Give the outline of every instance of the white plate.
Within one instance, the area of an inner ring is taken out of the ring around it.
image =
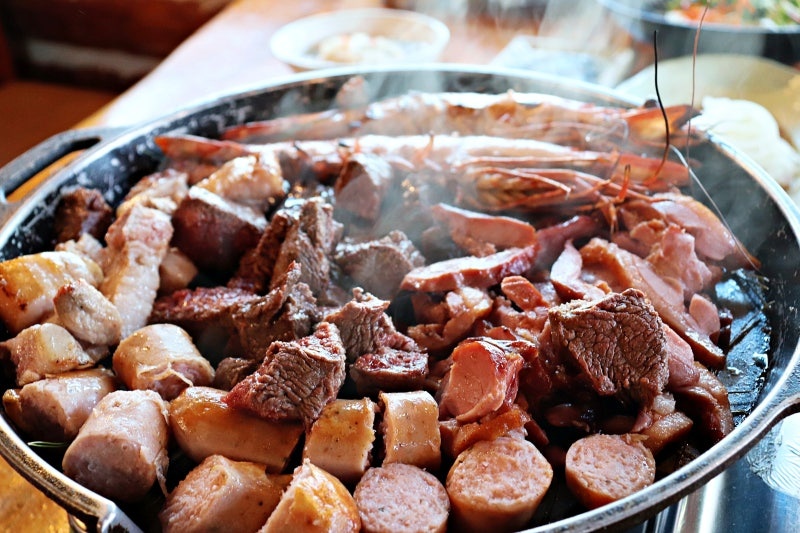
[[[791,139],[795,147],[800,147],[800,71],[773,61],[755,56],[716,54],[697,55],[695,66],[691,55],[660,62],[658,68],[658,88],[664,105],[692,103],[699,108],[704,97],[708,96],[747,100],[760,104],[772,113],[784,134]],[[617,85],[617,89],[643,99],[655,97],[655,68],[651,66]]]

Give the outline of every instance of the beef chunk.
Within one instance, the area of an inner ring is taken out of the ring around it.
[[[360,152],[356,152],[349,157],[343,167],[340,174],[335,183],[334,188],[336,200],[336,208],[345,210],[371,222],[377,220],[385,194],[391,183],[393,174],[391,166],[385,158],[374,154]]]
[[[308,285],[315,296],[323,295],[327,289],[330,281],[330,266],[329,257],[341,232],[341,225],[334,221],[332,207],[320,198],[307,199],[302,205],[296,223],[288,228],[273,268],[271,288],[275,286],[276,281],[292,262],[300,263],[302,275],[300,280]]]
[[[357,284],[380,298],[389,299],[395,296],[404,277],[413,269],[425,265],[425,260],[402,231],[392,231],[385,237],[375,240],[364,242],[344,241],[337,246],[334,258],[344,273],[351,277]]]
[[[235,357],[228,357],[221,360],[215,371],[213,383],[213,387],[221,390],[230,391],[233,387],[258,369],[262,361]]]
[[[551,334],[553,343],[577,366],[596,392],[601,395],[615,395],[624,400],[631,400],[647,407],[662,390],[668,380],[668,360],[665,336],[660,318],[642,292],[634,289],[628,289],[621,293],[613,293],[599,300],[589,302],[578,300],[551,308],[549,314],[552,329]]]
[[[174,235],[173,244],[188,256],[199,269],[208,272],[230,274],[236,267],[242,254],[257,244],[266,224],[266,220],[263,215],[250,208],[233,203],[207,190],[197,187],[191,187],[187,195],[173,214]]]
[[[273,275],[274,266],[289,228],[296,223],[297,214],[285,209],[280,209],[272,217],[269,224],[259,240],[258,244],[243,255],[235,274],[228,282],[228,286],[242,288],[252,292],[262,294],[268,289]]]
[[[354,381],[359,394],[364,396],[373,395],[380,391],[395,392],[418,390],[423,388],[428,372],[428,356],[420,351],[406,351],[381,346],[376,352],[366,353],[358,357],[350,369],[350,374]]]
[[[245,410],[265,419],[275,421],[301,421],[309,429],[325,406],[335,399],[345,379],[345,352],[337,326],[323,321],[312,335],[290,342],[276,341],[269,347],[264,361],[257,371],[239,383],[225,396],[224,401],[232,407]]]
[[[348,362],[352,363],[358,357],[364,354],[376,352],[383,347],[392,348],[407,351],[414,351],[418,349],[414,341],[396,330],[391,318],[385,312],[390,302],[379,299],[359,289],[353,289],[353,300],[325,317],[325,321],[335,324],[338,328],[347,353]]]
[[[211,360],[218,359],[228,342],[231,334],[235,329],[232,317],[233,309],[257,301],[262,297],[241,289],[221,287],[201,287],[193,289],[183,289],[157,299],[149,318],[149,323],[173,323],[181,327],[191,335],[197,347],[205,357]]]
[[[318,321],[316,301],[307,285],[298,280],[302,277],[301,266],[296,263],[291,263],[286,271],[276,279],[276,285],[267,295],[254,299],[249,299],[233,306],[231,310],[231,318],[240,346],[246,358],[261,360],[268,346],[275,340],[287,341],[304,337],[310,333],[313,325]]]
[[[55,215],[55,228],[57,242],[64,242],[79,239],[82,234],[89,233],[98,240],[102,240],[113,219],[113,211],[98,190],[78,187],[63,195],[57,207]]]

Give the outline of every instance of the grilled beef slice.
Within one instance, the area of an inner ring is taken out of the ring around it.
[[[554,345],[576,366],[598,394],[607,396],[614,395],[623,400],[631,400],[646,407],[662,391],[668,380],[668,360],[665,337],[660,318],[642,292],[635,289],[628,289],[621,293],[614,293],[594,301],[577,300],[551,308],[549,314],[552,329],[551,335]]]
[[[102,240],[113,219],[113,211],[99,191],[95,189],[89,189],[82,187],[77,187],[63,195],[56,209],[54,222],[57,242],[62,242],[79,239],[82,234],[89,233],[98,240]]]

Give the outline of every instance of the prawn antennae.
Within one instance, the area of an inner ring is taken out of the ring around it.
[[[648,179],[646,183],[650,183],[655,181],[666,163],[670,145],[670,126],[668,117],[660,93],[658,79],[658,32],[656,29],[653,34],[654,60],[654,83],[657,102],[663,118],[665,127],[665,139],[664,150],[662,154],[661,162],[654,172],[652,177]]]

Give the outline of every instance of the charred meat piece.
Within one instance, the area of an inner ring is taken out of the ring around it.
[[[424,265],[426,261],[403,232],[396,230],[379,239],[363,242],[355,242],[345,239],[336,248],[334,259],[344,273],[351,277],[359,286],[381,298],[388,299],[395,296],[404,277],[413,269]]]
[[[243,253],[256,245],[267,224],[264,215],[253,209],[225,199],[210,191],[197,187],[191,187],[188,193],[174,213],[172,219],[175,232],[173,244],[186,254],[200,270],[220,274],[229,274],[234,271]]]
[[[357,288],[353,290],[353,299],[337,310],[325,316],[325,321],[336,325],[340,333],[347,355],[348,362],[352,363],[361,355],[375,352],[383,347],[392,348],[407,351],[414,351],[418,349],[414,341],[396,330],[392,320],[385,312],[388,308],[390,302],[376,297]]]
[[[245,357],[258,360],[262,360],[269,345],[276,340],[288,341],[304,337],[311,333],[313,325],[319,321],[315,298],[307,285],[299,281],[302,276],[301,266],[296,263],[291,263],[288,268],[277,280],[271,291],[265,296],[234,304],[231,309],[231,320],[236,333],[239,345]]]
[[[449,291],[466,286],[477,288],[487,288],[497,284],[505,277],[511,275],[520,275],[526,273],[534,263],[536,252],[535,245],[523,248],[512,248],[480,258],[471,256],[457,258],[443,261],[414,269],[405,276],[401,285],[401,289],[414,291],[435,292]]]
[[[640,405],[648,406],[663,389],[668,380],[668,360],[665,337],[660,318],[641,291],[629,289],[621,293],[614,293],[595,301],[578,300],[551,308],[549,315],[552,328],[551,334],[553,342],[580,371],[597,393],[604,396],[615,395],[625,401],[632,400]]]
[[[322,295],[327,290],[330,280],[330,258],[342,227],[333,218],[333,207],[319,198],[313,198],[303,202],[296,223],[288,228],[275,262],[270,286],[274,287],[281,275],[288,269],[290,264],[294,262],[300,264],[302,274],[300,280],[308,285],[315,297]]]
[[[392,392],[418,390],[422,389],[428,374],[428,355],[420,351],[409,351],[390,348],[384,346],[375,351],[359,356],[350,368],[350,374],[354,381],[359,394],[367,396],[375,395],[380,391]]]
[[[261,365],[261,361],[250,359],[234,357],[226,357],[220,361],[215,370],[214,379],[212,385],[214,388],[225,391],[230,391],[235,385],[254,372]]]
[[[334,185],[334,190],[337,209],[342,209],[368,221],[373,222],[377,220],[385,194],[392,182],[393,172],[390,163],[383,157],[371,153],[357,152],[348,157],[342,168],[341,172]]]
[[[235,329],[232,317],[233,307],[245,305],[249,302],[257,301],[262,297],[241,289],[222,287],[199,287],[194,289],[183,289],[166,296],[161,297],[155,302],[149,319],[149,323],[172,323],[179,326],[188,332],[201,352],[209,359],[216,360],[223,351]]]
[[[64,242],[70,240],[78,240],[82,234],[87,233],[99,240],[103,238],[113,219],[113,211],[104,198],[101,192],[95,189],[90,189],[82,187],[78,187],[63,194],[56,209],[54,222],[57,242]]]
[[[249,411],[266,420],[279,421],[299,420],[307,427],[311,426],[325,406],[335,399],[345,379],[345,351],[337,327],[331,323],[323,322],[318,325],[314,334],[295,341],[286,342],[278,341],[272,343],[260,368],[235,386],[225,397],[225,402],[234,407]]]

